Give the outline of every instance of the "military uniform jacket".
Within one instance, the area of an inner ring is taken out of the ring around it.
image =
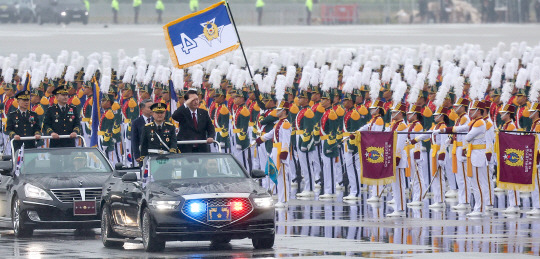
[[[294,122],[296,130],[298,137],[298,141],[297,146],[299,146],[302,152],[309,152],[314,150],[314,144],[313,131],[315,123],[314,118],[315,115],[310,106],[306,106],[301,109],[298,113],[296,117]]]
[[[66,105],[64,111],[62,112],[60,107],[57,103],[56,105],[50,106],[46,111],[43,123],[43,132],[47,135],[51,135],[53,132],[59,135],[68,135],[74,132],[80,135],[80,122],[79,115],[74,105]],[[51,139],[50,143],[50,147],[71,147],[75,146],[75,139]]]
[[[142,158],[146,156],[150,153],[152,153],[148,151],[159,150],[175,153],[177,152],[177,141],[174,124],[168,122],[164,122],[161,126],[161,130],[154,121],[149,123],[145,124],[142,137],[141,144],[141,156]],[[168,146],[166,148],[159,139],[161,136],[161,140]]]
[[[337,148],[338,144],[337,137],[339,126],[340,128],[338,117],[336,113],[333,108],[329,108],[323,115],[320,121],[320,140],[323,141],[323,152],[326,157],[334,158],[339,156],[339,149]]]
[[[109,108],[109,109],[105,110],[100,119],[99,130],[98,135],[101,136],[101,145],[106,148],[103,150],[109,152],[114,150],[115,139],[113,137],[113,130],[115,123],[115,116],[113,110]]]
[[[346,112],[344,116],[343,123],[343,128],[344,132],[349,133],[346,136],[357,131],[360,127],[360,114],[355,110],[357,109],[353,108]],[[358,149],[356,145],[354,144],[354,140],[349,139],[346,144],[346,151],[350,153],[357,153]]]
[[[264,113],[263,112],[259,118],[259,123],[260,134],[262,135],[269,132],[274,126],[276,121],[278,121],[277,112],[278,111],[274,108],[269,108],[271,109],[267,109]],[[269,140],[265,142],[265,147],[268,153],[271,153],[273,146],[272,142],[273,141]]]
[[[249,123],[249,118],[250,114],[248,109],[243,105],[235,107],[232,118],[232,132],[235,138],[236,148],[239,149],[244,149],[248,147],[250,143],[249,142],[250,140],[247,135],[248,131]]]
[[[6,126],[6,130],[11,140],[16,135],[23,137],[28,136],[32,136],[36,135],[41,134],[41,129],[40,122],[36,113],[32,111],[26,111],[26,115],[24,117],[21,111],[18,109],[8,114],[7,124]],[[28,140],[26,141],[14,141],[14,146],[15,150],[19,149],[24,142],[25,148],[36,148],[36,140]]]
[[[288,121],[293,122],[294,122],[299,112],[299,107],[292,103],[289,109],[289,113],[287,117]],[[293,149],[296,149],[297,145],[296,137],[297,131],[293,123],[293,125],[290,137],[290,144]]]
[[[91,127],[92,109],[92,105],[93,97],[91,96],[87,96],[86,100],[82,107],[81,114],[82,122],[86,122],[89,124],[85,124],[85,131],[87,132],[91,132]]]
[[[227,105],[223,104],[218,104],[214,102],[212,105],[213,107],[215,103],[215,110],[213,114],[212,121],[215,128],[216,136],[216,141],[224,144],[223,148],[230,148],[229,130],[229,126],[230,120],[229,122],[230,113],[227,107]]]

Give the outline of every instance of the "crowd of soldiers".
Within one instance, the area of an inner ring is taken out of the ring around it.
[[[497,161],[495,133],[499,131],[523,131],[540,132],[540,45],[531,47],[524,43],[500,44],[489,51],[467,44],[455,47],[422,45],[415,49],[403,47],[376,47],[308,49],[285,49],[278,52],[248,50],[247,61],[239,50],[185,69],[174,68],[170,61],[163,65],[160,51],[154,50],[148,62],[144,48],[135,57],[128,57],[123,50],[118,51],[116,68],[109,53],[93,53],[86,58],[75,52],[64,51],[54,60],[51,56],[31,54],[19,61],[16,55],[0,58],[2,81],[2,103],[5,141],[22,136],[70,134],[80,134],[90,142],[94,124],[98,123],[99,146],[112,161],[132,165],[148,152],[140,143],[133,145],[132,140],[149,136],[133,136],[132,124],[149,102],[155,112],[162,113],[171,130],[186,122],[173,120],[170,115],[188,99],[183,98],[188,90],[196,91],[200,100],[200,109],[207,110],[215,128],[215,136],[211,136],[221,147],[222,152],[232,153],[247,170],[277,168],[278,174],[262,180],[261,184],[278,197],[277,207],[286,207],[293,187],[298,199],[336,199],[336,192],[345,192],[344,201],[357,201],[362,191],[370,192],[369,203],[379,203],[385,201],[395,209],[388,217],[403,217],[407,207],[419,209],[429,197],[432,210],[445,209],[447,199],[458,200],[453,210],[468,211],[471,218],[493,214],[494,194],[507,192],[508,202],[503,213],[509,215],[520,213],[520,192],[516,190],[502,190],[495,185]],[[374,184],[363,177],[356,138],[361,131],[397,132],[395,181],[382,184]],[[539,180],[537,175],[529,215],[540,215]],[[99,88],[100,93],[100,121],[92,120],[93,100]],[[161,146],[157,141],[157,148],[167,152],[176,152],[175,148]],[[41,141],[36,146],[59,145]],[[170,133],[159,138],[174,139]],[[215,144],[210,151],[219,152]]]

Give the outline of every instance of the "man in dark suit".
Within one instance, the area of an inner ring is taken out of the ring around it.
[[[213,143],[215,134],[215,129],[207,111],[199,108],[199,98],[195,90],[189,90],[184,97],[185,103],[176,110],[171,117],[179,123],[179,132],[177,138],[178,141],[193,140],[206,140],[208,144]],[[205,144],[201,144],[197,145],[179,145],[179,148],[182,153],[205,152],[209,152],[209,147]]]
[[[139,104],[139,108],[141,112],[141,116],[140,116],[132,122],[131,140],[132,149],[134,160],[134,164],[135,166],[135,161],[139,161],[140,155],[141,135],[142,135],[145,124],[149,123],[153,121],[152,115],[152,111],[150,108],[154,102],[150,99],[145,99]]]
[[[80,123],[79,114],[76,107],[67,103],[69,96],[68,94],[69,86],[63,85],[56,88],[53,92],[57,100],[58,104],[49,107],[46,112],[43,123],[43,131],[46,135],[50,135],[53,139],[50,140],[50,147],[75,147],[75,139],[80,132]],[[70,139],[59,139],[59,135],[70,135]]]

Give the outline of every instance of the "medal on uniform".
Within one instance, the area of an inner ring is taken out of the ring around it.
[[[154,138],[149,139],[152,141],[154,141]]]
[[[56,119],[55,122],[58,122],[58,119]]]
[[[70,122],[72,122],[72,119],[69,119]]]
[[[169,140],[169,138],[166,138],[167,143]]]
[[[18,126],[16,123],[15,127],[17,128]]]

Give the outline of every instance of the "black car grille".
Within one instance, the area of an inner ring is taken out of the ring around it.
[[[249,214],[253,211],[253,206],[248,198],[210,198],[206,199],[197,199],[187,200],[182,207],[182,213],[188,217],[194,220],[207,225],[215,227],[222,227],[233,223],[243,218]],[[208,207],[212,206],[231,206],[231,217],[230,221],[208,221]],[[190,209],[192,203],[198,203],[202,205],[199,213],[192,213]],[[235,202],[241,202],[243,205],[241,210],[234,210],[232,204]]]
[[[80,192],[84,192],[85,196],[85,200],[100,200],[101,198],[102,189],[100,188],[81,188],[79,189],[51,189],[52,193],[56,196],[56,198],[62,202],[67,203],[73,202],[74,200],[79,201],[80,201],[84,198],[82,198],[82,193]]]

